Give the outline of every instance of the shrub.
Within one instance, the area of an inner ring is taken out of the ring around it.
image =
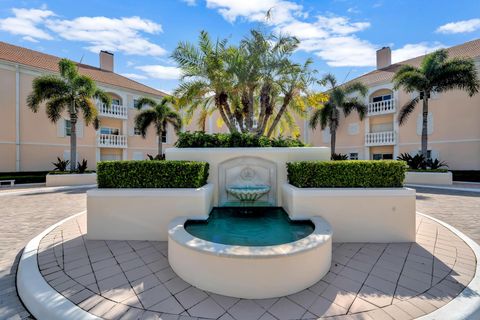
[[[208,172],[209,166],[207,162],[184,161],[156,161],[147,160],[135,161],[106,161],[97,163],[97,182],[99,188],[197,188],[206,184],[208,176]]]
[[[397,160],[400,160],[405,161],[410,169],[424,169],[426,168],[426,164],[425,157],[421,154],[417,154],[414,156],[412,156],[408,153],[402,153],[397,158]]]
[[[438,159],[428,159],[426,165],[432,170],[438,170],[442,168],[443,167],[448,167],[447,163]]]
[[[63,160],[58,157],[57,158],[57,162],[53,162],[51,163],[55,166],[54,171],[58,171],[62,172],[66,171],[67,167],[70,162],[69,160]]]
[[[384,160],[348,160],[346,161],[300,161],[287,163],[287,170],[289,183],[297,187],[304,188],[352,188],[356,187],[373,188],[402,187],[405,176],[406,165],[404,161]]]
[[[198,132],[184,132],[178,134],[178,139],[174,146],[181,148],[216,148],[249,147],[305,147],[304,143],[297,139],[280,137],[276,138],[268,138],[264,136],[259,136],[249,133],[222,133],[208,134],[204,132],[196,131]]]
[[[31,172],[1,172],[0,175],[0,180],[15,180],[15,184],[38,183],[44,183],[46,180],[47,171],[35,171]]]
[[[88,165],[88,161],[85,159],[83,159],[82,162],[77,162],[77,169],[78,173],[82,174],[86,172],[87,170]]]
[[[158,154],[154,156],[149,154],[147,154],[148,160],[165,160],[165,156],[163,153],[162,155]]]
[[[336,160],[334,161],[341,160],[348,160],[348,155],[339,153],[334,153],[333,155],[332,153],[331,160]]]

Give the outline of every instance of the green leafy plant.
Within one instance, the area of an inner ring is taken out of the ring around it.
[[[377,188],[402,187],[405,176],[406,167],[404,161],[386,160],[349,160],[345,161],[300,161],[287,163],[287,171],[289,184],[301,188]]]
[[[435,170],[440,169],[444,167],[448,167],[447,163],[438,159],[428,159],[427,162],[427,168],[428,166],[431,170]]]
[[[199,188],[207,183],[209,166],[208,162],[184,161],[173,161],[169,160],[161,161],[155,161],[145,160],[137,161],[132,160],[128,161],[106,161],[97,163],[97,182],[99,188]]]
[[[335,153],[331,155],[331,160],[336,160],[334,161],[343,160],[348,160],[348,155],[339,153]]]
[[[63,160],[58,157],[57,158],[57,162],[52,162],[55,168],[54,167],[54,171],[58,171],[63,172],[67,170],[68,164],[71,162],[68,160]]]
[[[405,161],[407,165],[409,168],[414,170],[421,169],[426,169],[427,165],[427,162],[422,154],[417,154],[413,156],[408,153],[401,153],[397,158],[397,160]]]
[[[149,154],[147,154],[148,160],[165,160],[165,156],[163,153],[162,155],[158,154],[154,156],[153,156]]]
[[[179,148],[217,148],[250,147],[305,147],[304,143],[297,139],[280,137],[274,138],[269,138],[250,133],[240,133],[236,132],[232,133],[221,133],[209,134],[199,131],[195,132],[184,132],[178,134],[178,139],[175,146]]]
[[[86,172],[88,165],[88,163],[86,159],[83,159],[82,162],[78,162],[77,165],[77,169],[78,173],[82,174]]]

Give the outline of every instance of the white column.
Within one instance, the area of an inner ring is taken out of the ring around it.
[[[365,128],[364,139],[364,160],[369,160],[370,158],[370,150],[368,146],[366,146],[366,135],[370,132],[369,117],[370,116],[367,116],[364,121]]]
[[[96,162],[102,161],[101,160],[101,151],[100,147],[96,147]]]
[[[15,117],[16,124],[15,125],[16,130],[15,134],[16,138],[15,140],[16,148],[16,157],[15,171],[20,171],[20,73],[19,66],[17,63],[16,68],[16,79],[15,106],[16,110]]]
[[[394,148],[393,153],[393,158],[396,159],[399,155],[399,140],[400,136],[399,131],[399,126],[397,108],[395,108],[395,113],[393,113],[393,129],[395,140]],[[397,107],[398,103],[398,91],[394,91],[393,94],[393,102],[395,103],[395,107]]]

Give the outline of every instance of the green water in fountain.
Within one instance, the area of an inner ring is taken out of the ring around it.
[[[229,245],[252,246],[268,246],[289,243],[303,238],[311,234],[314,229],[314,224],[309,220],[294,221],[290,220],[288,214],[280,207],[219,207],[212,210],[207,220],[188,220],[185,224],[186,231],[198,238],[212,242]]]

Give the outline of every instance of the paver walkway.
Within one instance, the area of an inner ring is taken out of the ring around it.
[[[19,257],[21,250],[26,242],[52,224],[62,219],[85,209],[85,197],[84,190],[70,190],[66,191],[20,195],[4,195],[5,191],[0,191],[0,319],[19,319],[27,317],[29,313],[25,311],[16,294],[14,281],[17,266],[15,257]],[[478,193],[471,193],[425,189],[417,189],[417,210],[445,221],[461,230],[478,242],[480,242],[480,197]]]

